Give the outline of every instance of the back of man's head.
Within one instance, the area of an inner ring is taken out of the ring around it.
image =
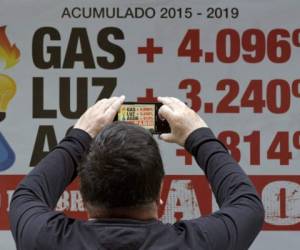
[[[95,139],[90,147],[90,151],[79,168],[80,184],[80,189],[84,202],[95,208],[105,209],[138,207],[150,204],[159,199],[160,188],[164,173],[162,161],[159,149],[157,144],[150,132],[141,127],[122,122],[117,122],[105,127]]]

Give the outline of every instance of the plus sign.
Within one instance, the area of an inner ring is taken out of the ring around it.
[[[148,88],[146,89],[146,93],[145,97],[139,97],[137,98],[137,102],[143,103],[147,103],[147,102],[151,103],[154,102],[158,102],[157,97],[154,97],[153,90],[152,88]]]
[[[147,61],[149,63],[153,63],[154,61],[154,55],[157,54],[163,54],[163,48],[161,47],[155,47],[154,44],[154,39],[152,38],[148,38],[147,41],[147,45],[144,47],[138,47],[138,54],[146,54],[147,58],[146,62]]]
[[[176,156],[183,156],[185,159],[185,165],[192,165],[192,155],[184,149],[177,149],[176,152]]]

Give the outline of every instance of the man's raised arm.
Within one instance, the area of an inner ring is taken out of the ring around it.
[[[257,194],[255,188],[248,177],[237,163],[231,156],[221,142],[217,140],[211,130],[207,126],[205,122],[192,110],[188,108],[185,104],[174,98],[158,98],[165,105],[160,108],[160,115],[164,118],[168,120],[171,128],[171,133],[161,135],[161,139],[170,142],[174,142],[186,148],[195,158],[197,162],[205,173],[211,186],[219,206],[220,210],[209,216],[188,221],[182,222],[188,224],[188,228],[195,232],[199,231],[204,234],[211,249],[220,249],[241,250],[248,249],[251,244],[261,229],[264,219],[264,209],[261,201]],[[181,222],[177,224],[180,226]]]
[[[115,115],[123,102],[125,97],[114,97],[109,99],[104,99],[98,102],[86,111],[77,122],[74,127],[62,141],[25,177],[19,185],[14,193],[11,201],[9,214],[11,230],[15,240],[18,249],[35,249],[38,239],[38,235],[43,227],[53,219],[62,216],[62,224],[64,219],[63,214],[53,211],[59,198],[65,189],[69,184],[77,175],[76,169],[79,162],[84,154],[88,149],[92,138],[106,125],[112,122]],[[63,225],[58,230],[64,230]]]

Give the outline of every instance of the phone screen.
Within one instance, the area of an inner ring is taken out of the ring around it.
[[[119,121],[123,121],[137,125],[149,130],[153,134],[170,133],[170,128],[168,122],[165,120],[161,120],[158,115],[158,111],[162,104],[160,103],[141,103],[131,102],[123,103],[114,120]]]
[[[120,109],[117,116],[119,121],[125,121],[133,124],[138,125],[150,130],[155,130],[156,125],[155,127],[156,109],[155,104],[133,104],[135,105],[129,104],[123,104]]]

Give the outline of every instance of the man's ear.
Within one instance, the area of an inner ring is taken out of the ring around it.
[[[86,211],[88,218],[89,220],[90,218],[89,210],[88,209],[85,201],[82,201],[83,203],[84,210]]]
[[[161,184],[159,195],[157,199],[156,198],[156,203],[157,207],[159,207],[163,205],[163,200],[161,198],[162,188],[163,184]]]
[[[92,217],[90,213],[90,207],[88,203],[83,200],[82,199],[84,209],[86,212],[89,220],[91,217]]]

